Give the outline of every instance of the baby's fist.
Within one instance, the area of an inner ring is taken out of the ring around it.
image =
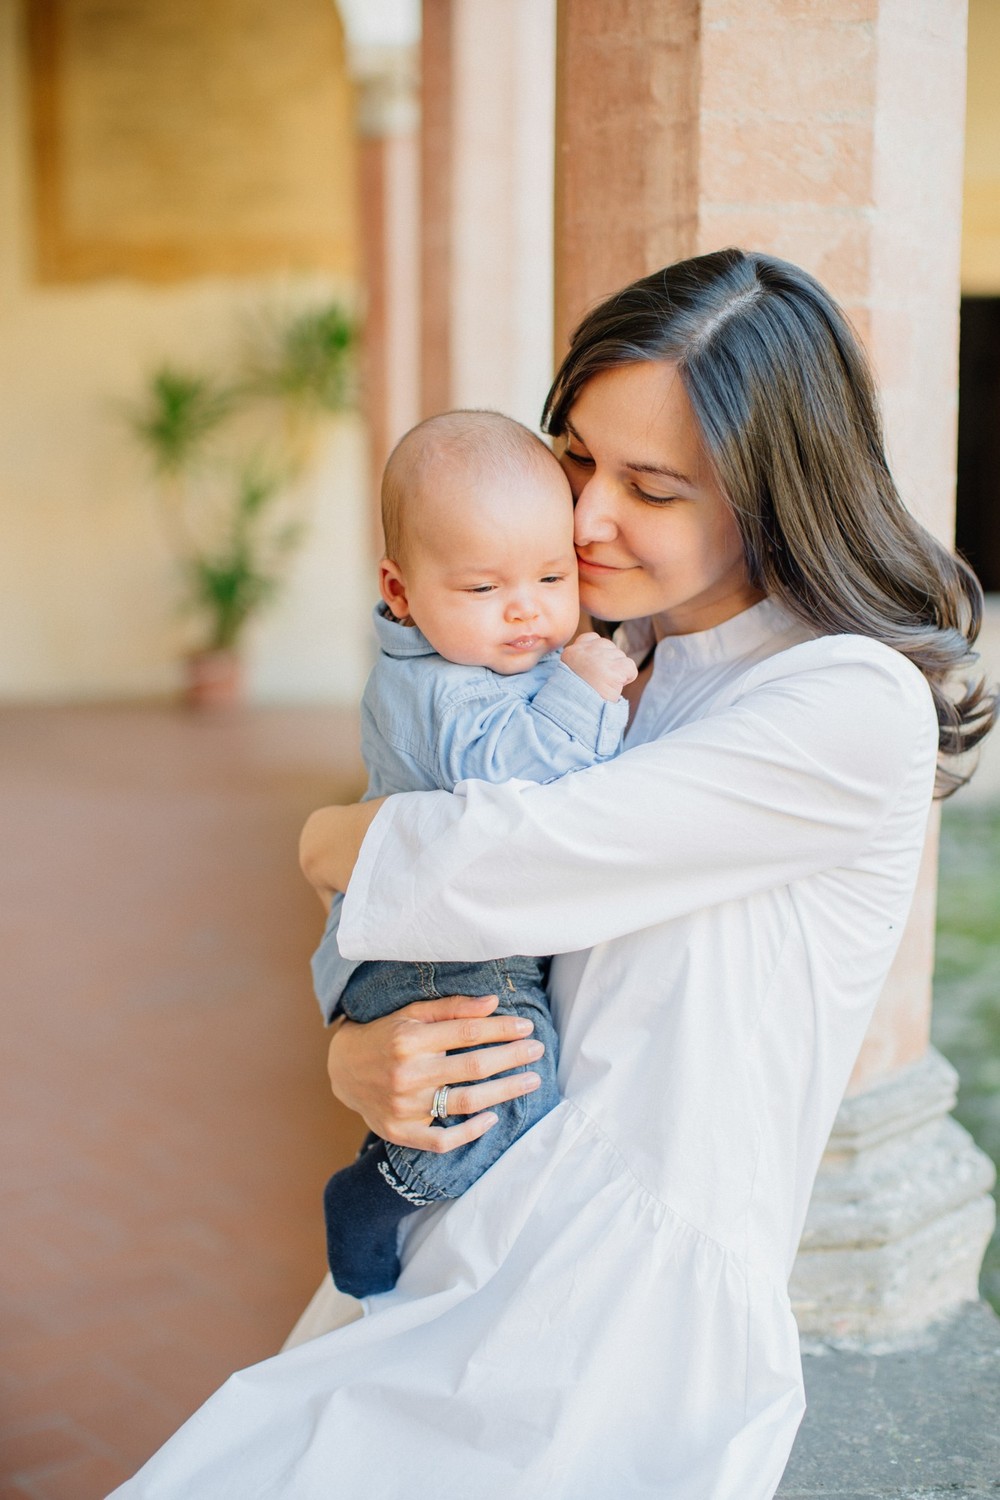
[[[562,650],[560,661],[597,691],[606,701],[615,702],[621,697],[623,687],[637,677],[636,664],[610,640],[591,631],[582,634]]]

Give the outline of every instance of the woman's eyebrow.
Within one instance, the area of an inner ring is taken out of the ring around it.
[[[646,473],[671,479],[689,488],[695,488],[695,481],[681,472],[666,466],[626,461],[624,466],[630,470],[642,473]]]
[[[667,466],[637,461],[624,460],[623,467],[635,472],[651,474],[670,479],[690,488],[696,487],[694,480],[681,472]],[[563,423],[566,430],[577,442],[586,447],[584,440],[568,420]]]

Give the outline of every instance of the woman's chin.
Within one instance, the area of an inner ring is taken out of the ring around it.
[[[630,616],[621,614],[613,605],[604,592],[600,589],[584,585],[581,579],[580,594],[580,604],[582,611],[588,615],[592,620],[605,622],[610,621],[618,622]]]
[[[586,599],[581,589],[581,609],[592,621],[617,625],[628,620],[646,618],[649,614],[648,609],[638,609],[623,600],[616,604],[604,599]]]

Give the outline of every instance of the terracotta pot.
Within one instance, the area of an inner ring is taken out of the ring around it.
[[[186,659],[186,677],[185,700],[189,705],[199,708],[230,706],[243,701],[243,678],[242,661],[236,652],[229,650],[207,650],[191,653]]]

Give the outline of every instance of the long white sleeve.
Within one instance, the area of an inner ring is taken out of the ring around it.
[[[915,766],[932,776],[937,726],[927,685],[911,663],[877,643],[847,637],[794,647],[749,671],[735,702],[610,762],[548,784],[463,782],[454,793],[419,793],[390,798],[366,838],[343,910],[339,941],[344,954],[359,959],[449,960],[575,951],[681,915],[850,863],[865,848]]]

